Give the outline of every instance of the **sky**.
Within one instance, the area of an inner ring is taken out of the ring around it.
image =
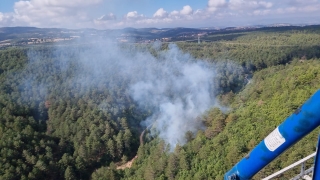
[[[28,26],[46,28],[50,27],[75,29],[84,28],[107,29],[114,29],[130,27],[139,28],[146,28],[151,27],[162,28],[185,27],[197,28],[210,27],[227,27],[236,26],[267,25],[279,23],[304,24],[320,24],[320,0],[0,0],[0,27]]]

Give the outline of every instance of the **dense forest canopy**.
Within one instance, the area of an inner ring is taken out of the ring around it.
[[[250,32],[239,35],[220,37],[218,41],[200,43],[180,42],[176,45],[157,42],[153,44],[117,44],[106,41],[84,45],[12,47],[0,51],[0,175],[1,179],[223,179],[223,174],[245,155],[319,88],[320,62],[320,37],[317,31],[307,29],[299,31],[261,32]],[[317,132],[313,132],[256,175],[255,179],[259,179],[307,155],[315,150]],[[130,160],[137,155],[131,168],[117,170],[117,166]],[[283,175],[283,179],[291,177],[299,171],[293,170]],[[138,137],[146,127],[145,131],[142,145]]]

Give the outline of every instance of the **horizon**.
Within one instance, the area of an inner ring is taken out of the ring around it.
[[[297,24],[282,22],[284,23],[279,23],[267,24],[263,25],[261,24],[257,24],[245,26],[239,25],[241,26],[223,26],[217,27],[219,26],[213,27],[215,26],[209,27],[185,27],[181,26],[173,27],[140,27],[126,27],[115,29],[110,28],[102,29],[98,29],[93,27],[75,28],[54,27],[46,27],[26,26],[8,26],[0,27],[1,28],[28,28],[47,29],[61,29],[74,30],[91,29],[100,31],[107,30],[115,30],[134,29],[176,29],[180,28],[185,29],[218,29],[237,28],[248,28],[252,27],[255,28],[274,27],[287,27],[291,26],[296,27],[315,26],[320,25],[320,23],[309,24],[305,23],[306,24],[300,23],[295,23]]]

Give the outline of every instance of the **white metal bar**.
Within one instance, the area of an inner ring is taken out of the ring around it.
[[[302,179],[308,180],[312,180],[312,178],[310,176],[306,175],[302,177],[304,178]]]
[[[300,174],[303,175],[304,175],[305,171],[304,173],[305,169],[305,163],[304,161],[301,165],[301,169]]]
[[[316,155],[316,152],[313,153],[306,157],[292,164],[277,172],[261,180],[268,180],[279,175],[288,170],[308,160]]]
[[[304,175],[302,175],[300,174],[289,180],[299,180],[305,175],[312,174],[314,169],[314,166],[310,167],[309,169],[305,170]]]

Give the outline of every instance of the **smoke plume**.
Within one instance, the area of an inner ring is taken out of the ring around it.
[[[242,73],[240,67],[232,63],[211,63],[193,58],[190,54],[182,52],[175,44],[170,44],[166,50],[161,50],[161,43],[157,42],[148,48],[138,48],[133,45],[119,44],[109,41],[89,41],[90,44],[83,46],[75,45],[66,47],[57,45],[53,53],[57,56],[62,56],[60,60],[51,62],[53,66],[59,67],[59,72],[53,72],[67,74],[72,71],[73,76],[66,79],[70,87],[105,88],[126,87],[124,92],[118,92],[130,97],[141,109],[150,110],[149,116],[141,124],[146,127],[152,125],[152,134],[156,134],[167,143],[174,147],[178,144],[182,145],[186,142],[185,135],[188,131],[195,133],[200,129],[204,128],[201,121],[197,120],[205,111],[212,107],[222,108],[215,97],[220,91],[219,83],[226,74],[236,74],[232,77],[238,76]],[[36,58],[40,58],[33,53],[29,53],[29,58],[33,64]],[[99,84],[101,77],[109,80],[104,84]],[[99,106],[103,111],[106,107],[102,101]],[[155,55],[150,53],[155,51]],[[63,54],[68,54],[68,56],[63,56]]]

